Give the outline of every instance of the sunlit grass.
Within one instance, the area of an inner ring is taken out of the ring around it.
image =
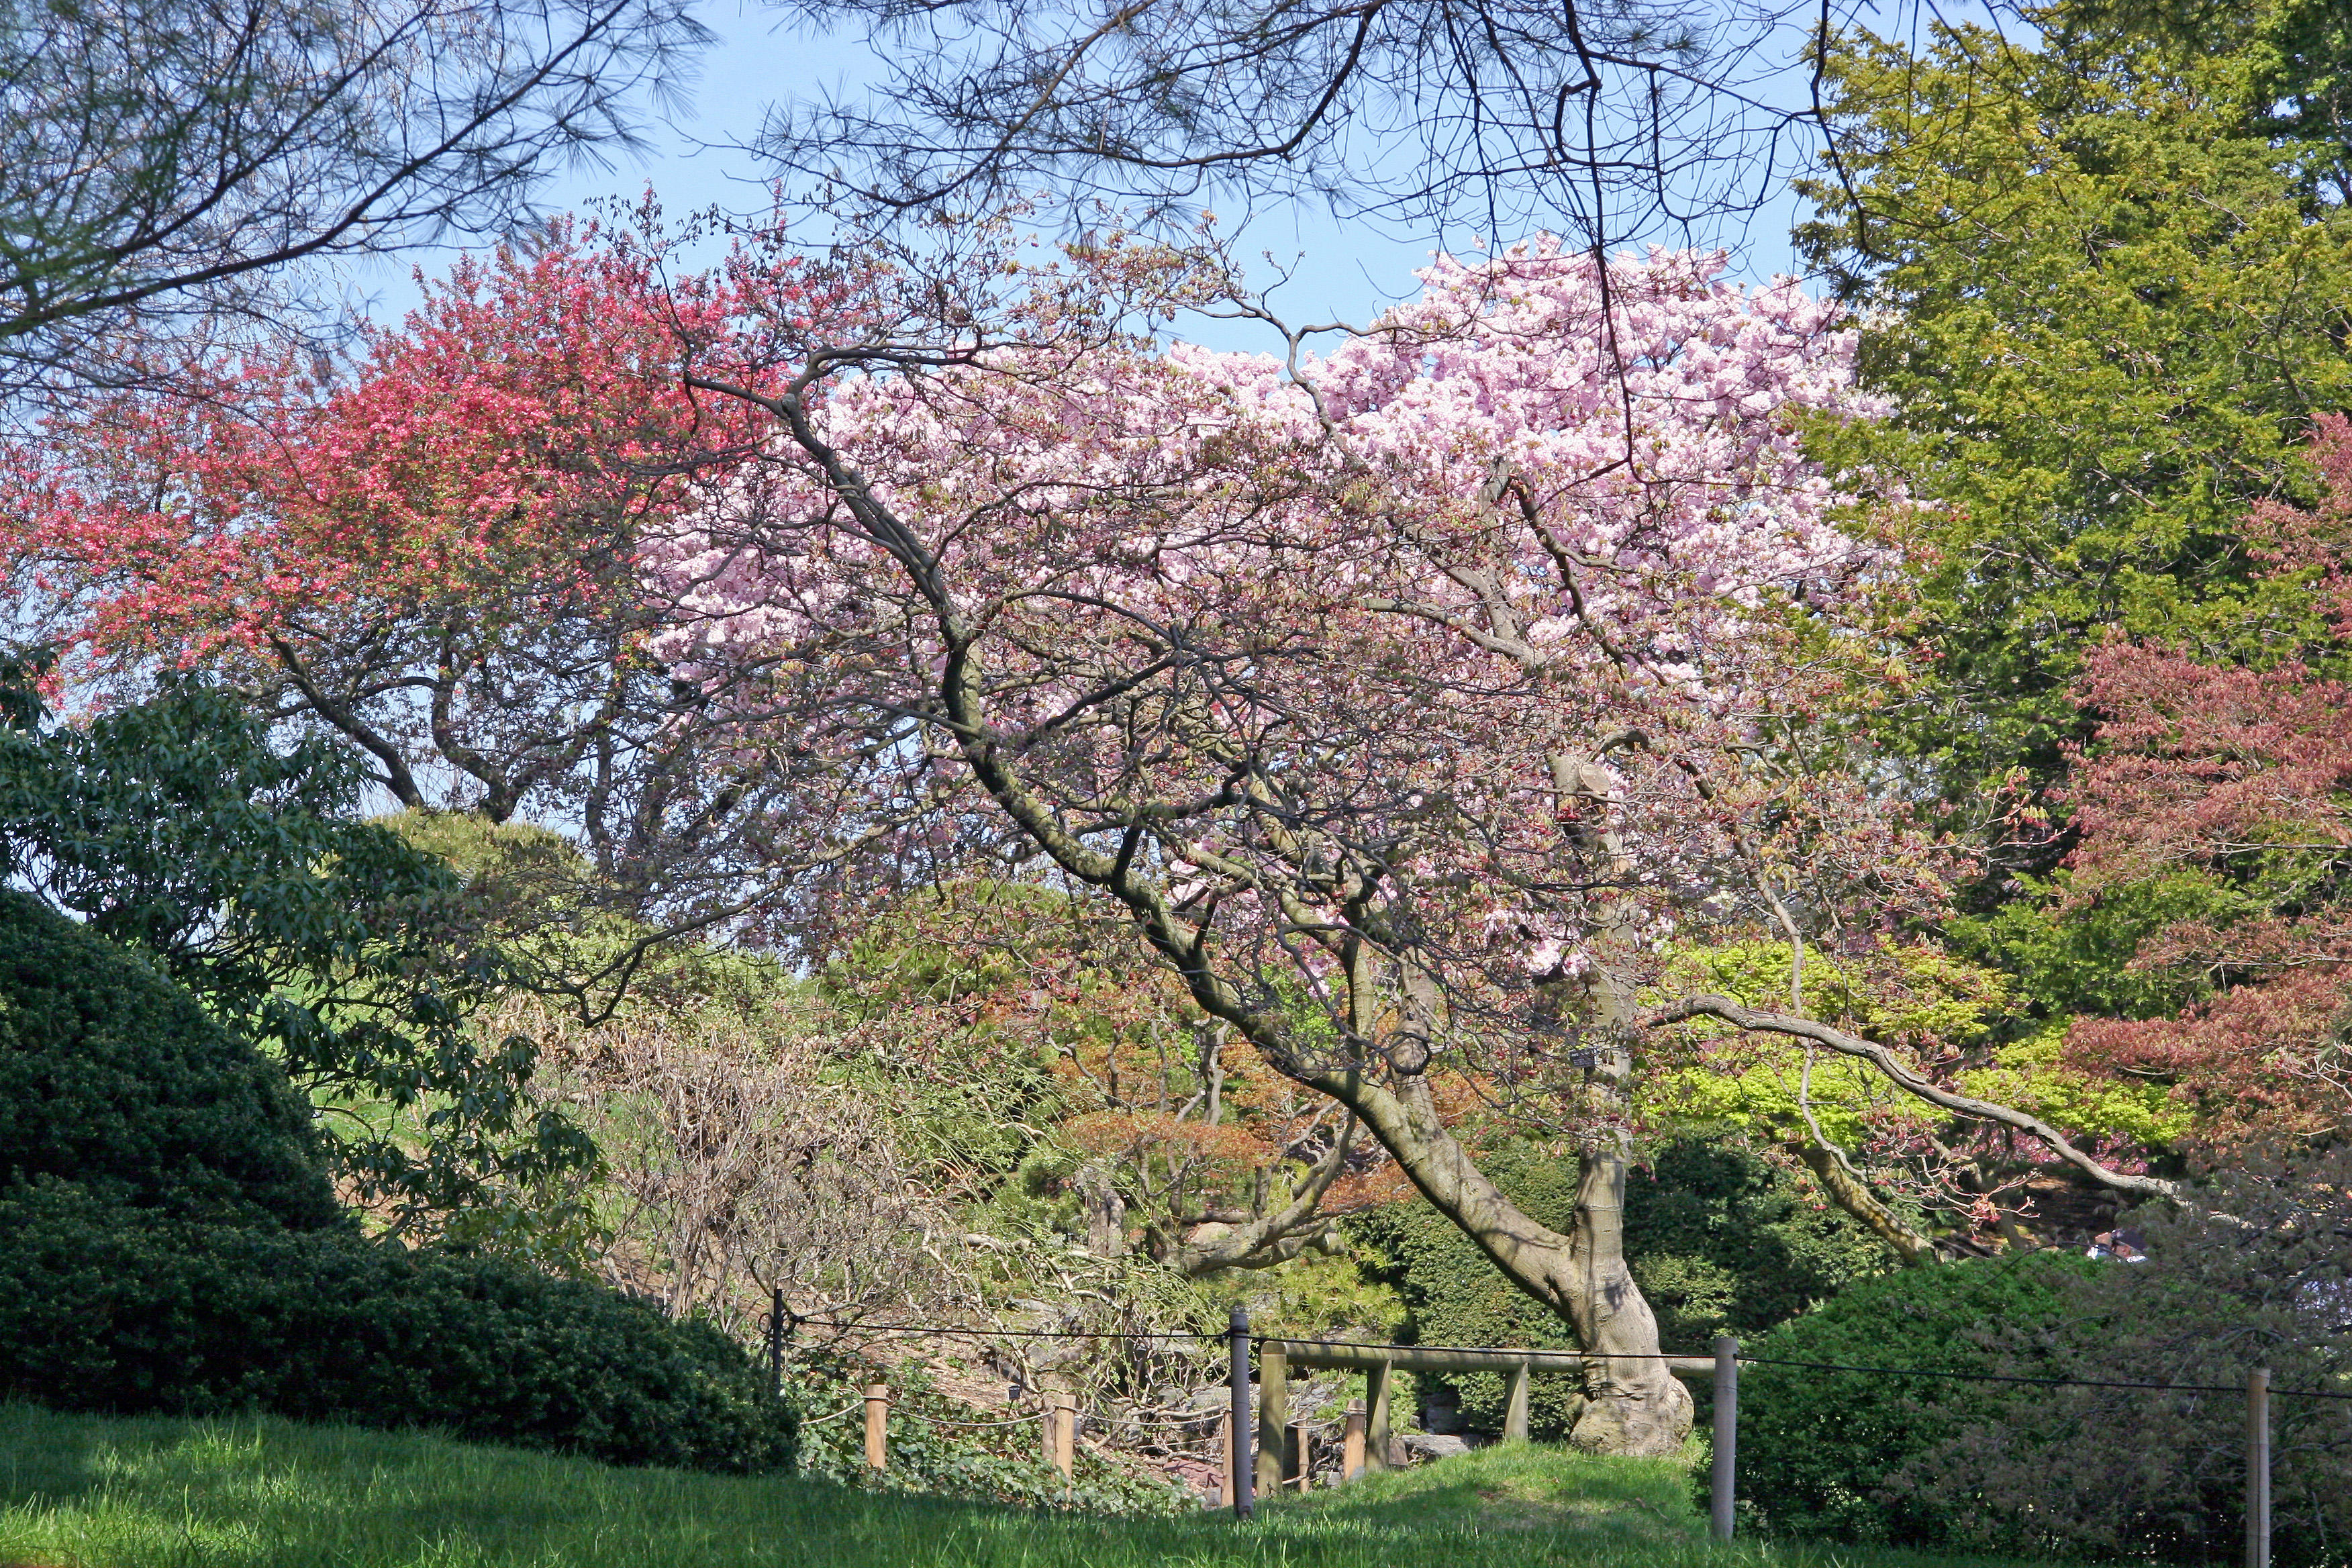
[[[0,1568],[249,1568],[296,1564],[361,1568],[718,1568],[746,1564],[867,1568],[1388,1568],[1408,1562],[1441,1568],[1675,1568],[1679,1564],[1787,1563],[1791,1568],[1883,1568],[1954,1561],[1822,1547],[1711,1546],[1679,1464],[1593,1459],[1548,1448],[1491,1450],[1272,1506],[1248,1527],[1218,1513],[1180,1521],[1114,1521],[921,1500],[789,1479],[734,1479],[611,1467],[407,1435],[260,1420],[199,1422],[61,1415],[0,1405]]]

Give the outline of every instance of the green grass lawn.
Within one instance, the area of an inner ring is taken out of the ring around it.
[[[1531,1568],[1543,1564],[1672,1568],[1678,1564],[1787,1564],[1793,1568],[1887,1568],[1955,1561],[1820,1547],[1710,1547],[1679,1464],[1600,1460],[1547,1448],[1494,1449],[1274,1506],[1248,1527],[1220,1513],[1177,1521],[1113,1521],[929,1500],[786,1479],[741,1479],[623,1468],[405,1435],[255,1419],[209,1422],[70,1416],[0,1405],[0,1568],[253,1568],[318,1564],[341,1568],[726,1568],[751,1563],[838,1568]]]

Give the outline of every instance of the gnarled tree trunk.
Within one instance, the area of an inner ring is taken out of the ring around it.
[[[1660,1357],[1656,1321],[1628,1269],[1622,1248],[1622,1205],[1628,1153],[1622,1132],[1593,1141],[1581,1156],[1576,1221],[1566,1237],[1529,1218],[1482,1173],[1463,1146],[1444,1129],[1425,1079],[1405,1075],[1390,1086],[1376,1085],[1356,1072],[1307,1072],[1301,1080],[1352,1109],[1435,1208],[1475,1243],[1513,1283],[1572,1321],[1582,1347],[1591,1353],[1584,1405],[1570,1436],[1576,1445],[1596,1452],[1653,1456],[1677,1453],[1691,1426],[1692,1401]]]
[[[1588,1363],[1586,1402],[1570,1435],[1573,1443],[1592,1452],[1666,1456],[1677,1452],[1692,1427],[1692,1397],[1661,1358],[1657,1321],[1631,1274],[1622,1248],[1622,1210],[1630,1153],[1626,1134],[1613,1131],[1604,1137],[1588,1139],[1581,1155],[1571,1256],[1580,1270],[1570,1309],[1582,1343],[1596,1358]]]

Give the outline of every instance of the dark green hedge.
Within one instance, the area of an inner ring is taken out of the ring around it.
[[[2346,1237],[2352,1234],[2352,1151],[2304,1148],[2238,1152],[2239,1166],[2208,1174],[2191,1203],[2154,1205],[2131,1217],[2145,1231],[2147,1261],[2127,1264],[2053,1253],[1927,1268],[1856,1289],[1751,1347],[1763,1359],[1979,1373],[2017,1381],[1990,1382],[1756,1366],[1744,1373],[1739,1455],[1742,1493],[1759,1526],[1777,1533],[1881,1542],[2019,1561],[2146,1562],[2186,1565],[2226,1561],[2243,1540],[2243,1384],[2251,1367],[2271,1370],[2273,1559],[2282,1568],[2342,1568],[2352,1536],[2352,1402],[2336,1396],[2352,1387]]]
[[[793,1459],[793,1421],[741,1348],[712,1328],[671,1322],[654,1309],[584,1282],[551,1278],[501,1260],[410,1250],[338,1227],[307,1231],[211,1225],[104,1204],[68,1184],[51,1183],[0,1196],[0,1393],[69,1411],[198,1415],[246,1411],[373,1426],[436,1428],[464,1438],[582,1454],[607,1461],[747,1472],[784,1468]]]
[[[190,994],[133,953],[108,942],[23,894],[0,889],[0,1192],[47,1178],[71,1181],[110,1202],[218,1222],[256,1222],[305,1228],[333,1225],[340,1217],[308,1111],[274,1064],[206,1017]]]
[[[367,1239],[337,1206],[306,1106],[266,1057],[206,1016],[189,994],[142,959],[19,894],[0,891],[0,1394],[73,1411],[203,1415],[243,1410],[383,1427],[427,1426],[468,1438],[583,1454],[613,1462],[754,1472],[789,1466],[794,1421],[740,1346],[706,1326],[672,1323],[656,1310],[588,1283],[550,1277],[514,1263]]]

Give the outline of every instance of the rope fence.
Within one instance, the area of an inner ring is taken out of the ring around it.
[[[942,1337],[1123,1341],[1152,1341],[1186,1340],[1220,1342],[1225,1335],[1179,1330],[1150,1331],[1024,1330],[947,1325],[875,1324],[842,1321],[786,1314],[789,1327],[807,1326],[856,1333]]]
[[[1287,1373],[1292,1365],[1364,1373],[1366,1395],[1345,1416],[1340,1480],[1390,1467],[1390,1390],[1394,1371],[1496,1372],[1507,1378],[1504,1443],[1528,1440],[1529,1376],[1538,1372],[1578,1373],[1609,1361],[1659,1361],[1678,1376],[1712,1375],[1715,1398],[1709,1524],[1716,1539],[1728,1543],[1734,1533],[1738,1373],[1748,1367],[2037,1386],[2237,1395],[2246,1399],[2246,1568],[2270,1568],[2269,1399],[2352,1400],[2352,1390],[2272,1388],[2267,1369],[2251,1369],[2243,1384],[2026,1376],[1920,1367],[1882,1367],[1741,1355],[1737,1339],[1719,1338],[1708,1356],[1506,1347],[1442,1347],[1388,1342],[1297,1340],[1253,1333],[1244,1308],[1234,1307],[1225,1334],[1192,1331],[1021,1330],[929,1324],[871,1324],[793,1316],[777,1291],[769,1325],[769,1348],[780,1394],[785,1341],[802,1325],[849,1333],[969,1340],[1008,1339],[1228,1344],[1231,1407],[1168,1425],[1223,1424],[1227,1496],[1237,1521],[1253,1518],[1256,1493],[1306,1483],[1306,1438],[1288,1416]],[[1045,1458],[1070,1477],[1072,1444],[1078,1419],[1074,1394],[1042,1389]],[[866,1391],[868,1460],[877,1469],[887,1467],[887,1389],[877,1384]],[[1039,1418],[1025,1416],[999,1421],[938,1422],[960,1429],[1003,1428]],[[1248,1420],[1249,1390],[1257,1391],[1257,1420]],[[832,1420],[858,1407],[852,1405],[816,1420]]]
[[[2237,1385],[2013,1376],[1930,1368],[1864,1366],[1741,1355],[1739,1364],[1891,1376],[1912,1376],[2015,1384],[2186,1393],[2237,1394],[2243,1391]],[[940,1338],[1002,1338],[1150,1342],[1185,1339],[1214,1344],[1229,1336],[1198,1331],[1013,1330],[960,1326],[852,1323],[794,1316],[790,1324],[865,1333]],[[1594,1352],[1564,1349],[1530,1350],[1514,1347],[1435,1347],[1400,1342],[1318,1341],[1295,1342],[1347,1351],[1411,1352],[1433,1351],[1452,1354],[1511,1356],[1580,1363],[1538,1369],[1570,1372],[1591,1361],[1657,1360],[1671,1363],[1711,1362],[1711,1353],[1618,1352]],[[2352,1401],[2352,1391],[2273,1388],[2272,1396]]]
[[[862,1400],[820,1416],[802,1417],[798,1424],[803,1428],[822,1425],[846,1415],[862,1407]]]

